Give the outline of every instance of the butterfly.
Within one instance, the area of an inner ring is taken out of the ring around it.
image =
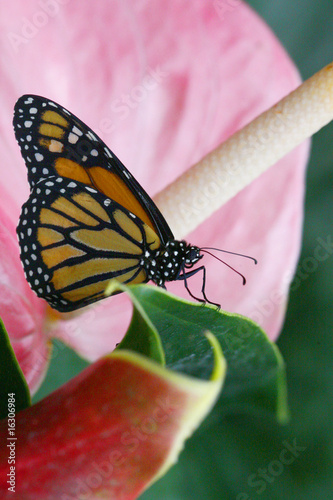
[[[184,241],[175,240],[171,230],[163,216],[150,197],[116,156],[92,130],[66,109],[53,101],[36,95],[22,95],[15,105],[13,124],[16,137],[28,170],[28,179],[31,189],[29,198],[23,205],[17,229],[20,251],[20,256],[27,281],[36,294],[46,300],[51,307],[62,312],[70,312],[104,298],[107,284],[113,277],[123,283],[144,283],[150,281],[163,288],[168,281],[183,280],[186,288],[192,297],[202,302],[214,304],[207,299],[205,292],[205,266],[191,269],[203,257],[201,249]],[[194,297],[188,287],[188,278],[203,271],[202,298]]]

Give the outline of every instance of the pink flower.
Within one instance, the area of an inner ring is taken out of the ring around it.
[[[13,107],[20,94],[33,93],[49,97],[71,110],[96,131],[124,163],[152,196],[232,134],[297,86],[300,80],[294,65],[272,33],[246,5],[238,3],[171,0],[167,2],[142,0],[112,3],[106,1],[77,3],[55,0],[47,2],[16,2],[0,7],[0,24],[8,42],[3,48],[1,88],[2,101],[1,126],[1,187],[0,208],[1,234],[0,314],[11,336],[14,349],[31,389],[36,389],[47,366],[49,337],[58,336],[91,360],[111,351],[123,335],[130,316],[129,300],[123,295],[111,298],[71,315],[54,314],[43,300],[37,298],[26,283],[20,262],[15,230],[21,206],[28,196],[26,169],[15,141],[11,124]],[[211,300],[221,303],[223,309],[244,314],[260,323],[273,340],[278,335],[283,319],[289,283],[296,265],[300,244],[305,165],[308,147],[303,144],[237,196],[187,238],[197,246],[211,246],[255,256],[259,261],[258,267],[241,258],[222,257],[247,276],[247,286],[242,287],[239,277],[214,259],[206,257],[207,293]],[[167,287],[181,296],[188,297],[181,282]],[[195,277],[191,282],[191,289],[200,291],[200,283]]]

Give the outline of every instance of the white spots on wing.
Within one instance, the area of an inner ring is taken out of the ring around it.
[[[111,200],[108,198],[104,200],[104,206],[109,206],[111,204]]]
[[[86,135],[88,138],[96,142],[98,142],[98,139],[92,131],[88,131]]]
[[[73,144],[77,144],[75,143],[77,142],[79,138],[78,135],[75,134],[71,132],[68,137],[68,139],[69,143]]]
[[[30,237],[32,233],[32,229],[30,228],[28,228],[27,231],[27,235]],[[22,240],[24,236],[21,232],[22,236]]]
[[[69,188],[73,188],[77,187],[77,184],[75,182],[71,182],[66,186]]]
[[[35,153],[35,157],[38,162],[41,162],[44,158],[44,156],[40,153]]]
[[[47,168],[43,168],[42,172],[44,175],[48,175],[49,174],[49,170]]]
[[[82,136],[83,134],[81,130],[76,126],[73,126],[72,131],[75,134],[79,136]]]
[[[86,185],[86,190],[92,193],[97,193],[97,190],[93,189],[94,188],[88,187]]]
[[[24,100],[24,104],[31,104],[33,102],[33,98],[31,97],[29,97],[25,102]]]
[[[99,156],[98,155],[98,151],[95,149],[94,149],[90,151],[90,154],[95,157]]]
[[[24,126],[27,128],[31,127],[31,126],[33,122],[31,120],[27,120],[24,122]]]
[[[31,107],[29,111],[30,113],[31,114],[35,114],[39,111],[38,110],[36,107],[32,107],[32,109]]]
[[[64,147],[63,143],[54,139],[53,138],[50,142],[49,146],[48,148],[50,152],[59,153],[60,153],[63,151]]]
[[[109,158],[112,158],[113,156],[110,150],[109,150],[105,145],[104,150],[106,154]]]

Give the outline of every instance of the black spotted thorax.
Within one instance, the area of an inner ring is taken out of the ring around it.
[[[159,286],[164,286],[164,282],[177,280],[183,271],[192,267],[202,258],[199,248],[190,244],[183,240],[171,240],[165,244],[165,246],[153,251],[147,249],[142,260],[142,265],[147,274],[147,278]]]

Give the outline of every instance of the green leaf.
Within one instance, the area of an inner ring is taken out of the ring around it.
[[[156,354],[160,348],[158,337],[160,337],[164,352],[166,367],[185,374],[207,380],[210,376],[213,364],[213,354],[204,333],[209,330],[219,341],[228,366],[227,376],[223,393],[219,400],[217,413],[254,411],[273,413],[280,422],[286,421],[288,416],[285,371],[283,360],[277,348],[268,338],[261,328],[252,321],[239,315],[216,310],[216,308],[179,299],[159,288],[145,285],[135,285],[126,289],[134,304],[134,318],[144,314],[146,324],[150,323],[150,330],[156,328],[156,335],[151,334],[144,342],[139,321],[136,326],[132,321],[129,335],[126,335],[119,348],[125,345],[127,349],[137,350],[140,343],[139,352],[149,352],[145,343],[150,345],[149,351],[156,353],[152,357],[157,360]]]
[[[126,334],[122,341],[118,345],[116,349],[128,349],[146,356],[164,366],[165,364],[165,357],[161,341],[157,331],[153,324],[151,322],[149,317],[141,306],[139,301],[135,301],[133,312],[130,325]]]
[[[29,389],[10,343],[8,335],[3,323],[0,319],[0,418],[2,419],[8,417],[8,403],[9,397],[15,400],[15,413],[31,405]]]

